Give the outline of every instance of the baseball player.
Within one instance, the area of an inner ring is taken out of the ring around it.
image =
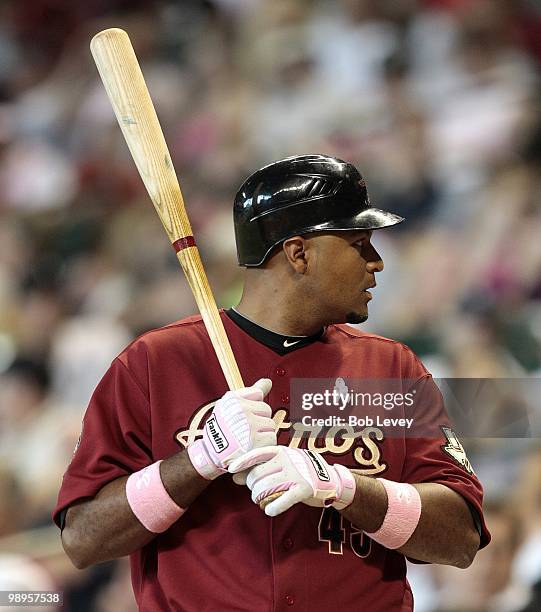
[[[230,393],[200,316],[194,316],[145,334],[129,345],[114,361],[96,389],[85,414],[80,441],[64,477],[54,515],[67,554],[77,568],[130,554],[133,587],[139,608],[146,611],[261,610],[332,610],[411,611],[414,601],[406,576],[406,557],[419,562],[440,563],[466,568],[489,537],[482,515],[482,489],[449,422],[441,398],[428,371],[410,349],[397,342],[343,325],[367,320],[370,292],[384,264],[371,242],[372,231],[402,222],[403,218],[371,206],[364,181],[355,166],[330,156],[306,155],[281,160],[256,171],[243,183],[235,199],[234,216],[239,264],[247,268],[243,296],[236,308],[220,313],[247,388]],[[379,426],[354,431],[339,427],[322,438],[315,429],[293,420],[290,383],[293,379],[358,379],[414,381],[431,392],[430,418],[438,432],[423,436],[389,435]],[[272,498],[262,511],[258,502]]]

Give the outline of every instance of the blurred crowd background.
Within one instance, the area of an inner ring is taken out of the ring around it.
[[[240,295],[242,274],[236,263],[231,216],[232,199],[243,178],[263,164],[295,153],[329,153],[356,163],[365,176],[374,204],[406,216],[407,223],[374,236],[385,263],[365,329],[409,343],[437,377],[520,378],[541,375],[541,4],[540,0],[169,0],[3,0],[0,4],[0,589],[62,589],[67,600],[63,610],[135,610],[125,559],[83,571],[73,569],[61,551],[58,530],[49,522],[62,474],[71,456],[89,395],[114,356],[137,334],[196,312],[195,305],[172,250],[132,163],[89,54],[89,38],[105,27],[121,26],[130,33],[166,135],[204,262],[219,305],[232,306]],[[433,565],[410,568],[418,612],[541,610],[541,447],[536,438],[464,439],[470,458],[486,489],[486,517],[494,540],[467,571]]]

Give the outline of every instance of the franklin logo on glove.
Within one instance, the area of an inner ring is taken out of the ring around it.
[[[215,415],[213,414],[207,421],[206,426],[209,432],[209,437],[215,449],[218,453],[222,451],[228,447],[228,443],[224,435],[219,426]]]
[[[321,481],[328,482],[330,481],[330,477],[327,471],[322,463],[314,452],[306,450],[306,453],[311,460],[314,465],[315,470],[318,477]]]

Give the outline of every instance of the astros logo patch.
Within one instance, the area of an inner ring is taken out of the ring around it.
[[[466,453],[462,445],[458,439],[455,433],[450,427],[442,426],[441,428],[447,440],[447,443],[441,446],[441,449],[450,456],[453,460],[470,474],[475,474],[471,464],[466,455]]]

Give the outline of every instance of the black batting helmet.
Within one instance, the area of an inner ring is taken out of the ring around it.
[[[261,265],[274,247],[291,236],[327,230],[379,229],[397,224],[405,219],[397,215],[371,206],[364,180],[353,164],[325,155],[301,155],[287,158],[265,166],[248,177],[236,194],[234,205],[234,223],[239,265],[252,267]]]

